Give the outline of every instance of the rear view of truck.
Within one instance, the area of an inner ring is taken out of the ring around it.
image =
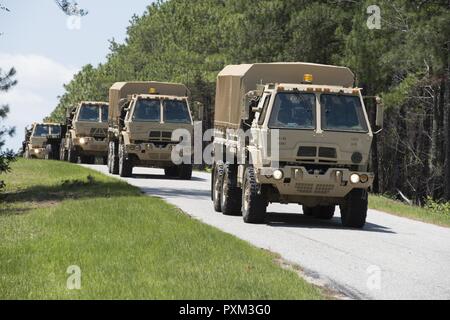
[[[320,219],[331,219],[334,215],[336,206],[340,206],[341,219],[344,226],[359,228],[364,227],[367,210],[367,191],[375,177],[368,169],[369,156],[373,135],[360,89],[354,87],[354,75],[348,68],[304,63],[271,63],[226,66],[218,76],[216,92],[214,149],[215,159],[212,174],[212,190],[211,194],[215,209],[226,214],[242,214],[245,222],[260,223],[265,220],[268,203],[296,203],[302,205],[304,214]],[[381,127],[382,112],[379,106],[377,124]]]

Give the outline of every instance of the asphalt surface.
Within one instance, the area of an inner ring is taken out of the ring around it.
[[[330,221],[319,221],[302,215],[300,205],[290,205],[272,204],[268,207],[268,223],[261,225],[244,224],[242,217],[225,216],[214,211],[210,195],[210,174],[194,172],[192,181],[187,181],[165,178],[161,169],[134,168],[134,177],[124,179],[129,183],[142,189],[146,194],[162,198],[175,205],[196,219],[247,241],[257,247],[266,249],[279,254],[287,261],[299,265],[308,277],[354,299],[450,299],[450,229],[395,216],[374,210],[369,210],[366,227],[362,230],[345,229],[341,224],[338,209],[334,218]],[[86,166],[96,170],[107,174],[107,166]]]

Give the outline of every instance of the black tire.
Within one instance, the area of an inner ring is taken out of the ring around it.
[[[107,165],[108,163],[108,157],[106,156],[107,157],[102,157],[102,161],[103,165]]]
[[[178,177],[183,180],[191,180],[192,176],[192,165],[184,164],[180,164],[182,165],[178,166]]]
[[[131,177],[132,175],[132,169],[133,169],[131,160],[128,157],[125,151],[125,145],[121,143],[119,146],[119,173],[120,177]]]
[[[237,186],[237,170],[235,166],[229,165],[228,164],[224,166],[224,170],[222,182],[222,186],[221,205],[222,213],[226,215],[241,215],[242,203],[242,189]]]
[[[314,214],[314,208],[312,207],[308,207],[304,205],[302,207],[303,214],[306,216],[313,216]]]
[[[51,145],[47,145],[45,149],[46,151],[45,157],[44,155],[45,160],[51,160],[52,158],[52,147]]]
[[[212,173],[212,177],[211,194],[215,211],[218,212],[222,212],[221,202],[222,192],[222,183],[224,171],[224,167],[222,163],[216,163]]]
[[[353,228],[363,228],[365,224],[367,215],[368,203],[368,194],[366,190],[362,189],[354,189],[345,197],[344,204],[340,206],[341,214],[341,219],[343,226]]]
[[[175,166],[171,166],[173,167],[164,168],[165,176],[168,177],[176,177],[178,173],[177,167]]]
[[[250,166],[245,171],[243,187],[242,194],[242,213],[244,222],[257,224],[264,223],[266,216],[267,205],[267,201],[261,193],[260,186],[257,184],[254,169]]]
[[[67,150],[65,148],[65,141],[64,138],[61,142],[60,147],[60,160],[63,161],[67,161],[68,156],[67,155]]]
[[[77,163],[78,161],[78,155],[74,147],[70,144],[68,152],[68,161],[71,163]]]
[[[84,164],[95,164],[95,157],[93,156],[82,156],[80,157],[81,159],[81,163]]]
[[[108,169],[109,173],[114,174],[118,174],[119,172],[119,162],[118,155],[115,149],[116,145],[116,144],[114,141],[110,141],[108,151]]]

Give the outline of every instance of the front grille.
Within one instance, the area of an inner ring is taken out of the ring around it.
[[[300,193],[311,193],[313,189],[313,184],[301,183],[296,183],[295,186],[296,190]]]
[[[317,154],[317,148],[315,147],[310,147],[300,146],[297,155],[300,157],[315,157]]]
[[[168,131],[151,131],[149,135],[149,138],[152,140],[171,140],[172,134],[172,132]]]
[[[90,136],[95,137],[101,138],[105,138],[107,135],[107,129],[105,128],[92,128],[90,131]]]
[[[326,194],[330,192],[334,189],[334,185],[330,184],[318,184],[315,189],[315,193],[324,194]]]
[[[320,147],[319,150],[319,157],[330,158],[337,158],[337,156],[336,149],[334,148]]]

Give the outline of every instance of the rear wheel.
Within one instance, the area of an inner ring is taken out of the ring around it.
[[[83,156],[79,157],[81,158],[81,163],[84,164],[94,164],[95,162],[95,157],[93,156]]]
[[[228,215],[241,215],[242,201],[242,189],[237,186],[237,173],[235,167],[230,165],[225,165],[222,183],[221,207],[223,214]]]
[[[133,169],[131,160],[128,157],[125,151],[125,145],[121,143],[119,146],[119,175],[122,177],[131,177],[132,173],[132,169]]]
[[[304,205],[302,206],[303,214],[306,216],[313,216],[314,207],[308,207]]]
[[[177,167],[175,166],[171,166],[173,167],[164,168],[165,176],[168,177],[173,177],[177,176]]]
[[[178,177],[183,180],[191,180],[192,176],[192,165],[184,164],[183,164],[178,167]]]
[[[367,215],[368,203],[368,194],[366,190],[362,189],[354,189],[345,197],[344,204],[340,206],[342,224],[346,227],[357,228],[362,228],[365,224]]]
[[[248,167],[245,172],[243,188],[242,197],[242,211],[244,222],[249,223],[262,223],[265,221],[267,206],[267,202],[264,197],[261,193],[260,186],[257,184],[255,174],[253,167]]]
[[[212,179],[212,198],[214,206],[214,210],[217,212],[221,212],[222,210],[221,204],[222,190],[222,182],[223,178],[224,168],[223,164],[219,163],[218,162],[213,170]]]

